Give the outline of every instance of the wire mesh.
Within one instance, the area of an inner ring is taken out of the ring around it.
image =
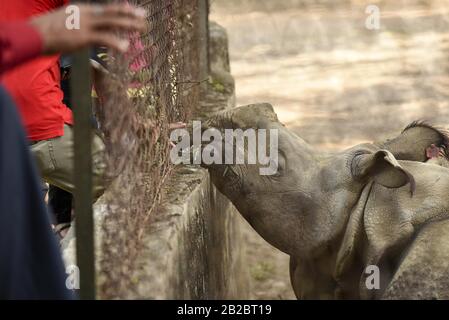
[[[106,99],[97,114],[107,147],[109,175],[115,179],[107,194],[107,213],[102,224],[102,233],[100,269],[100,298],[115,298],[126,297],[134,282],[132,274],[137,269],[136,260],[142,247],[143,235],[152,215],[161,208],[161,200],[163,196],[163,187],[172,170],[169,158],[169,123],[187,120],[193,107],[198,104],[199,88],[198,0],[147,0],[130,2],[147,10],[148,31],[142,35],[129,35],[131,48],[127,54],[121,56],[110,52],[109,65],[110,76],[106,88]]]

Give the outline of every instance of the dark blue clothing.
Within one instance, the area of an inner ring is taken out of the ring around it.
[[[30,153],[27,140],[16,111],[15,105],[4,89],[0,85],[0,299],[72,299],[72,293],[65,286],[66,277],[60,251],[50,225],[45,204],[42,198],[41,187],[41,182]]]

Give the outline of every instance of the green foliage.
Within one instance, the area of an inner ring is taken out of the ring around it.
[[[258,281],[263,281],[269,278],[274,272],[274,266],[270,263],[265,262],[261,262],[251,267],[250,272],[252,278]]]
[[[226,89],[225,85],[218,80],[214,78],[210,77],[209,78],[209,83],[213,89],[215,91],[219,93],[225,93]]]

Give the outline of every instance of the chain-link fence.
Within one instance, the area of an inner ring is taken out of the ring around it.
[[[109,70],[110,74],[106,94],[107,98],[98,115],[108,151],[108,173],[115,179],[106,196],[107,209],[102,226],[102,233],[100,271],[100,297],[105,298],[125,297],[134,283],[132,276],[137,267],[135,262],[141,248],[144,231],[155,212],[161,209],[161,200],[163,196],[163,188],[172,169],[169,159],[169,124],[186,120],[194,106],[198,105],[200,83],[199,74],[199,32],[198,25],[199,17],[198,4],[200,0],[139,0],[130,2],[147,9],[149,30],[143,35],[130,35],[131,47],[127,55],[119,56],[110,53]]]

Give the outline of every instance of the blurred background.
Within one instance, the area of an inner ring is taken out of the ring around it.
[[[308,142],[323,150],[336,151],[359,143],[383,139],[396,134],[413,120],[427,120],[434,124],[449,127],[449,1],[437,0],[382,1],[342,0],[313,1],[308,0],[211,0],[211,19],[226,27],[228,34],[232,73],[236,81],[237,105],[259,102],[271,102],[281,121]],[[246,257],[251,273],[251,299],[293,299],[288,272],[288,256],[271,247],[251,229],[247,223],[242,221],[246,247]],[[365,26],[370,14],[365,11],[369,5],[376,5],[380,11],[380,29],[370,29]]]

